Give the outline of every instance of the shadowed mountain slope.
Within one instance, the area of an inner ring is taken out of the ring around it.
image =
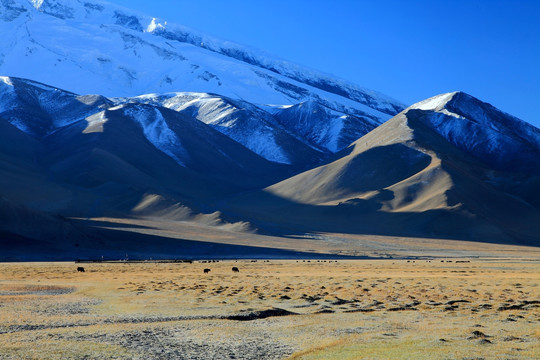
[[[221,214],[206,204],[225,196],[271,184],[294,173],[293,167],[270,162],[195,118],[163,107],[137,103],[127,103],[115,106],[108,99],[98,96],[80,96],[31,81],[3,77],[0,83],[3,96],[0,100],[0,199],[2,203],[2,229],[24,236],[43,237],[62,235],[62,227],[69,226],[68,217],[117,216],[158,216],[164,219],[201,221],[205,223],[222,224]]]

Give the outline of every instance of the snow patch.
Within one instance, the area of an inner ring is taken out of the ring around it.
[[[273,134],[266,132],[260,131],[256,131],[248,137],[245,146],[254,152],[258,154],[264,158],[271,161],[284,164],[291,164],[290,160],[284,151],[276,142]]]
[[[464,118],[464,117],[448,110],[446,106],[454,97],[458,92],[452,92],[435,96],[425,100],[417,103],[411,106],[407,109],[415,109],[427,111],[432,111],[447,115],[456,118]]]
[[[439,111],[443,109],[446,104],[450,101],[457,92],[447,93],[438,95],[419,102],[409,107],[409,109],[430,110],[435,111]]]
[[[10,78],[6,76],[0,76],[0,81],[1,81],[5,84],[9,86],[14,86]]]
[[[44,0],[31,0],[32,5],[37,9],[40,9],[42,5]]]
[[[156,18],[152,18],[152,20],[148,26],[146,30],[146,32],[151,33],[155,32],[157,30],[163,30],[166,28],[161,24],[156,22],[157,19]]]
[[[187,152],[181,143],[180,139],[176,135],[169,127],[165,119],[158,108],[147,108],[137,107],[125,109],[124,113],[134,119],[142,128],[143,132],[146,137],[155,147],[175,160],[179,165],[186,167],[185,163],[189,158]]]

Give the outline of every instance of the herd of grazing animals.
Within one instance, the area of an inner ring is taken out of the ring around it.
[[[84,267],[77,267],[77,272],[85,272],[85,271]],[[232,272],[239,273],[239,271],[238,267],[232,267]],[[208,268],[204,268],[203,272],[205,273],[203,274],[207,274],[212,270]]]

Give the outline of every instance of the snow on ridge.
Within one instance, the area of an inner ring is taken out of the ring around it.
[[[4,76],[0,76],[0,81],[1,81],[5,84],[9,86],[13,87],[14,85],[10,77]]]
[[[32,5],[37,9],[39,9],[42,5],[44,0],[31,0]]]
[[[261,131],[257,131],[247,138],[246,147],[258,154],[264,158],[271,161],[283,164],[291,164],[291,161],[283,149],[276,143],[275,138],[272,133]]]
[[[177,135],[169,128],[165,119],[158,108],[146,108],[138,106],[128,108],[124,107],[124,113],[136,121],[141,127],[145,136],[155,147],[175,160],[179,164],[184,167],[186,167],[185,163],[189,158],[188,154]]]
[[[17,104],[18,99],[17,95],[15,91],[15,85],[10,77],[0,76],[0,114],[13,109],[14,105]],[[5,118],[9,123],[25,133],[30,134],[32,133],[31,129],[23,121],[12,115],[5,116]]]
[[[383,94],[359,86],[342,79],[280,59],[261,50],[208,36],[182,25],[176,24],[170,24],[157,18],[142,14],[107,2],[95,0],[62,0],[58,1],[46,0],[33,0],[33,7],[39,11],[63,19],[69,19],[81,22],[90,20],[106,25],[118,25],[131,31],[144,32],[160,37],[165,40],[174,40],[223,55],[286,77],[318,89],[326,93],[336,94],[354,101],[393,115],[404,108],[403,104]]]
[[[201,121],[207,124],[220,126],[229,127],[233,126],[237,119],[229,119],[224,122],[223,120],[231,115],[236,111],[238,111],[238,109],[230,104],[227,103],[220,98],[207,98],[205,99],[200,99],[194,100],[186,105],[200,101],[200,104],[197,104],[197,111],[196,118]]]
[[[458,92],[450,92],[448,93],[440,94],[419,102],[412,105],[408,109],[431,110],[436,111],[440,111],[453,97]]]

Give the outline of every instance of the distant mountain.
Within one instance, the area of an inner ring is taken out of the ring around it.
[[[112,97],[183,91],[217,94],[238,104],[250,103],[256,106],[274,105],[285,106],[307,103],[326,111],[313,114],[318,128],[328,135],[318,139],[311,138],[311,144],[327,152],[340,150],[351,139],[356,139],[403,109],[402,104],[384,95],[282,60],[276,60],[262,52],[208,37],[179,25],[175,25],[100,1],[86,0],[37,1],[21,0],[1,0],[0,5],[0,33],[10,35],[0,38],[0,74],[30,79],[81,94],[99,94]],[[261,118],[245,116],[240,124],[226,132],[233,137],[240,132],[249,134],[250,129],[254,131],[250,136],[260,139]],[[271,130],[279,132],[287,131],[294,135],[299,133],[305,137],[310,130],[288,120],[289,115],[283,115],[283,130]],[[287,155],[266,149],[257,152],[269,160],[288,163]],[[288,137],[279,135],[275,141],[286,142]]]
[[[457,92],[440,95],[412,106],[358,140],[342,152],[337,160],[289,178],[258,192],[240,196],[229,205],[236,210],[245,209],[246,217],[254,222],[271,223],[288,231],[316,231],[382,234],[471,239],[475,240],[538,244],[540,229],[540,133],[538,129],[466,94]]]

